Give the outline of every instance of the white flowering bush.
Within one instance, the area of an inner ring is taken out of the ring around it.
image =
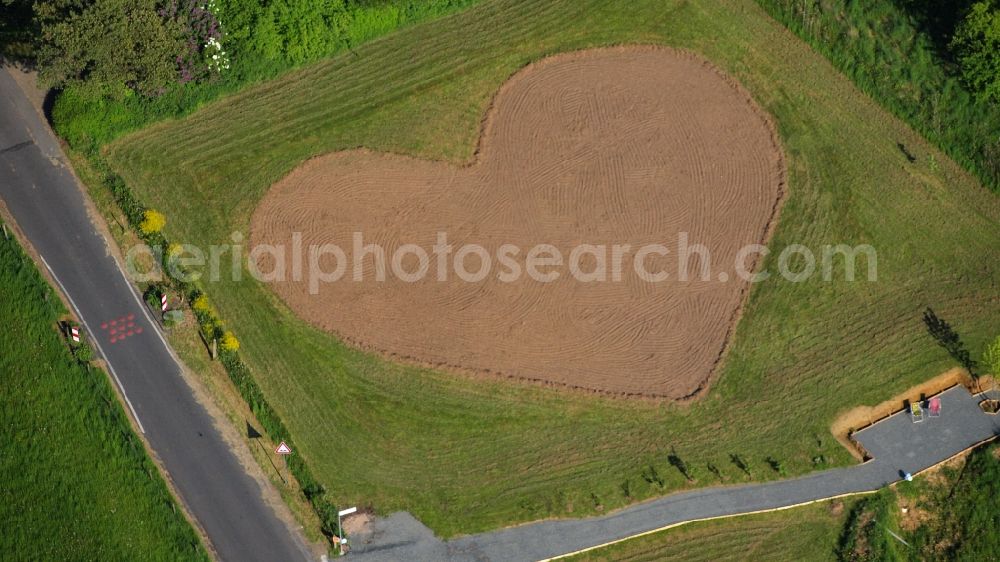
[[[226,52],[223,48],[219,39],[212,36],[204,46],[208,61],[208,69],[216,73],[220,73],[224,70],[228,70],[230,66],[229,58]]]

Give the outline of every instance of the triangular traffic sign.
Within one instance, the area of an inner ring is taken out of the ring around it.
[[[292,451],[288,445],[283,441],[282,441],[276,449],[275,452],[280,455],[288,455],[292,453]]]

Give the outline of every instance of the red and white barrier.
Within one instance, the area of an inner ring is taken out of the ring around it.
[[[168,302],[166,294],[161,295],[161,312],[166,312],[168,308]]]
[[[71,327],[70,332],[71,330],[71,336],[72,340],[76,343],[80,343],[81,341],[79,330],[79,328],[74,326],[75,327]]]

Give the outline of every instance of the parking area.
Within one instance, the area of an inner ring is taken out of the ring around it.
[[[899,471],[916,473],[949,458],[978,443],[1000,434],[1000,416],[985,414],[978,404],[985,396],[971,394],[963,386],[957,386],[936,395],[940,402],[940,414],[932,416],[926,403],[921,403],[922,421],[914,421],[914,415],[909,411],[899,412],[872,425],[854,434],[853,438],[859,442],[878,463],[897,463]]]

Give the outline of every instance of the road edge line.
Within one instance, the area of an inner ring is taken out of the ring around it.
[[[39,251],[39,258],[45,266],[49,273],[73,308],[80,321],[91,335],[91,340],[104,360],[109,371],[116,383],[131,413],[133,418],[142,434],[146,433],[137,412],[127,394],[123,384],[117,375],[111,362],[108,358],[96,337],[93,337],[94,331],[90,328],[80,310],[59,278]]]

